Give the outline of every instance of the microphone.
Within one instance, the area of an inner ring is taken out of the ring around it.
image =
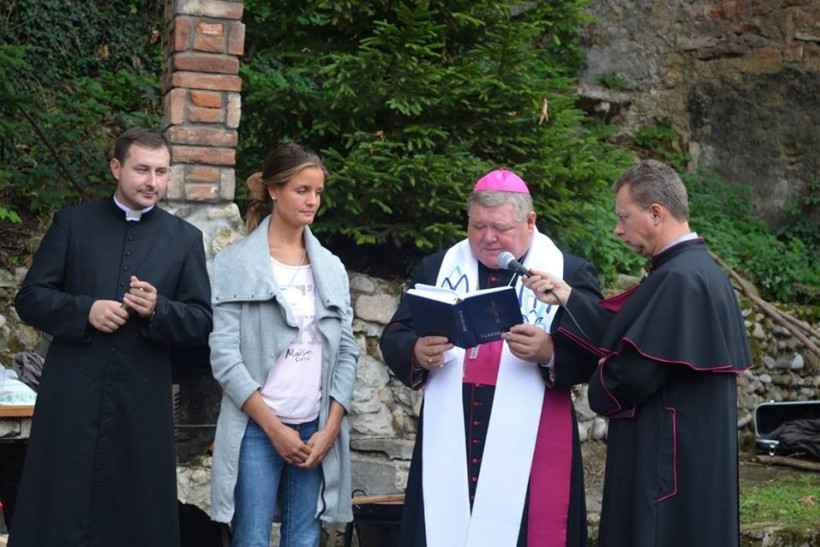
[[[521,275],[532,276],[532,272],[517,261],[512,253],[508,251],[503,251],[498,255],[497,262],[500,267],[506,270],[511,270]]]
[[[531,271],[516,260],[513,254],[507,251],[502,251],[497,258],[497,262],[500,267],[506,270],[511,270],[520,275],[524,275],[529,276],[533,275]],[[560,306],[562,306],[583,337],[595,347],[597,346],[579,324],[571,312],[553,290],[547,291],[554,296]]]

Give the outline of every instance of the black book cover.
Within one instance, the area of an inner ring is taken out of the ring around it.
[[[501,339],[501,334],[509,330],[512,326],[523,322],[514,287],[501,287],[481,290],[464,294],[460,297],[454,291],[429,285],[418,284],[407,292],[407,296],[415,331],[420,336],[445,336],[455,345],[462,348],[470,348],[485,343]]]

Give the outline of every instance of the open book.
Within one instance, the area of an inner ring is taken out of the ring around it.
[[[438,335],[445,336],[455,345],[462,348],[470,348],[485,343],[501,339],[501,334],[509,330],[512,325],[523,323],[522,317],[514,288],[509,286],[485,289],[464,294],[460,296],[453,290],[422,284],[417,284],[406,292],[415,331],[420,336]]]

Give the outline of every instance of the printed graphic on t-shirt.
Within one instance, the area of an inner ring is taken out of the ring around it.
[[[270,370],[261,391],[263,398],[284,423],[301,423],[313,420],[318,416],[320,408],[322,383],[322,338],[316,322],[316,289],[315,280],[310,266],[287,266],[273,261],[274,276],[299,327],[298,333],[285,350],[279,354]]]

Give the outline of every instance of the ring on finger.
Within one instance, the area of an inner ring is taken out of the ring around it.
[[[433,357],[429,357],[429,355],[427,360],[429,365],[432,365],[434,361]]]

